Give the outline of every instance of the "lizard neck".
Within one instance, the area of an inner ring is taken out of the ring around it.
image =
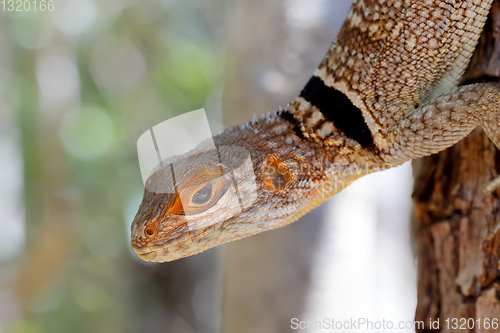
[[[298,179],[303,181],[318,180],[326,180],[335,175],[342,174],[347,186],[351,181],[360,176],[371,172],[370,167],[378,164],[371,160],[373,155],[370,150],[373,146],[366,137],[360,138],[359,134],[347,131],[351,136],[339,129],[337,123],[344,124],[346,120],[334,116],[326,117],[323,110],[329,110],[325,104],[328,98],[333,98],[330,103],[344,106],[332,112],[347,113],[344,105],[349,105],[349,100],[339,92],[332,92],[331,96],[323,96],[319,103],[313,92],[307,92],[309,84],[300,95],[283,109],[269,113],[244,124],[240,127],[231,128],[215,138],[216,145],[239,145],[250,151],[254,165],[266,165],[265,161],[273,156],[281,160],[287,160],[299,165]],[[361,141],[366,146],[361,145],[357,140]]]
[[[248,150],[252,157],[258,184],[264,185],[268,182],[270,166],[283,164],[292,177],[287,189],[270,189],[276,195],[287,194],[283,199],[292,198],[295,190],[309,193],[311,200],[303,200],[304,206],[297,209],[301,214],[295,214],[294,218],[319,204],[340,191],[356,179],[366,174],[383,169],[373,138],[360,109],[355,106],[345,94],[333,88],[326,86],[320,78],[314,76],[308,83],[298,97],[283,109],[263,115],[241,126],[229,129],[214,139],[217,145],[238,145]],[[306,190],[302,184],[309,184]]]

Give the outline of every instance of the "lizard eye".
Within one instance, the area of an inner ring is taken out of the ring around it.
[[[186,215],[194,215],[205,211],[214,206],[227,191],[231,183],[229,178],[220,174],[220,170],[204,169],[205,170],[198,171],[187,183],[184,189],[180,190],[179,196]]]
[[[211,183],[207,183],[204,187],[197,191],[193,196],[192,200],[193,204],[201,205],[207,203],[213,195],[213,190],[212,192],[213,187]]]

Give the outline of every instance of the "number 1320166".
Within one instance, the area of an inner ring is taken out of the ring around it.
[[[48,11],[54,11],[54,0],[0,0],[0,10],[4,11],[13,12],[39,11],[43,12]]]

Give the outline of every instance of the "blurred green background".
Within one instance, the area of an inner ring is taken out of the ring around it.
[[[3,217],[1,224],[6,231],[0,238],[5,249],[0,268],[3,287],[0,299],[1,332],[129,332],[168,331],[167,322],[174,330],[186,323],[176,324],[175,302],[161,297],[151,281],[151,274],[129,249],[129,227],[142,196],[143,186],[138,169],[136,139],[148,128],[175,115],[205,106],[222,80],[221,48],[217,30],[222,26],[224,1],[77,1],[55,1],[53,12],[30,11],[18,12],[0,11],[0,50],[1,140],[16,148],[12,154],[0,157],[6,167],[17,159],[23,167],[19,178],[9,176],[6,169],[1,170],[8,188],[2,188],[2,197],[14,197],[12,214]]]
[[[162,1],[116,0],[55,0],[53,12],[29,11],[15,12],[3,11],[0,3],[0,332],[27,333],[50,332],[290,332],[290,318],[308,314],[312,318],[319,315],[317,309],[327,309],[317,298],[317,294],[337,295],[349,280],[360,283],[348,275],[336,282],[327,274],[324,282],[312,266],[326,267],[316,255],[320,251],[332,264],[335,260],[319,244],[329,210],[323,206],[292,226],[257,236],[189,258],[166,264],[151,264],[139,261],[129,247],[130,224],[142,198],[143,187],[137,159],[136,140],[147,129],[175,115],[205,107],[213,132],[251,119],[254,112],[259,114],[286,104],[299,92],[324,54],[343,20],[352,1],[298,0],[166,0]],[[405,280],[399,286],[384,278],[398,297],[411,301],[406,314],[411,318],[414,294],[414,270],[409,249],[401,251],[400,243],[395,243],[396,250],[405,255],[395,263]],[[400,221],[410,208],[393,199],[391,213],[403,208],[400,217],[385,218],[387,230],[383,244],[394,242],[408,243],[406,220]],[[354,270],[346,267],[339,269],[359,278],[361,271],[371,278],[362,257]],[[358,309],[359,303],[350,299],[351,308],[341,298],[338,309]],[[345,244],[355,243],[359,236],[354,230],[354,241],[345,240]],[[382,303],[374,296],[373,308]],[[395,253],[392,248],[381,253]]]

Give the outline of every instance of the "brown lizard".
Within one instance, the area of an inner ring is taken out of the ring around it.
[[[190,159],[178,159],[184,170],[175,181],[184,185],[169,193],[159,193],[146,188],[143,199],[132,225],[132,247],[139,257],[147,261],[165,262],[195,254],[218,245],[289,224],[329,198],[363,175],[399,165],[410,159],[439,152],[459,141],[479,124],[493,142],[500,148],[500,88],[487,84],[479,84],[457,87],[457,83],[467,66],[478,40],[493,0],[356,0],[334,43],[298,97],[285,108],[239,127],[230,128],[214,138],[220,156],[225,156],[224,162],[236,158],[229,147],[238,146],[249,151],[254,170],[257,198],[252,204],[226,219],[216,219],[225,209],[221,202],[227,199],[228,183],[212,175],[231,167],[222,163],[207,162],[205,155],[199,154]],[[163,182],[162,173],[154,173],[147,182]],[[498,181],[494,181],[488,189],[496,188]],[[190,228],[194,222],[199,228]],[[218,222],[203,224],[214,219]]]

